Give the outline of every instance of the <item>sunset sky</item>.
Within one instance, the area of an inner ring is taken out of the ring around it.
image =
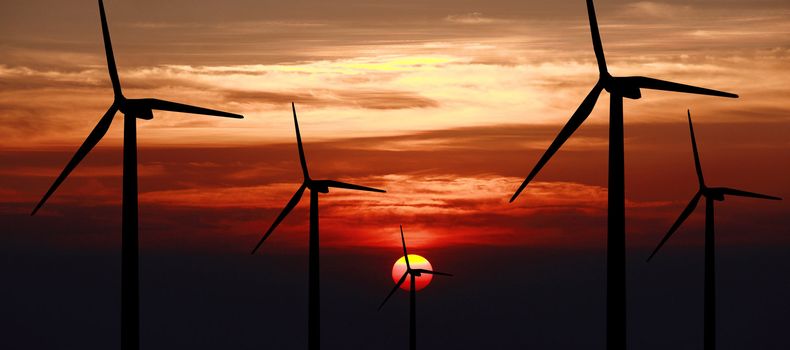
[[[244,121],[158,112],[152,121],[138,120],[141,255],[151,254],[173,266],[172,254],[193,258],[246,255],[301,183],[290,103],[295,102],[311,175],[386,189],[386,194],[334,190],[321,198],[321,244],[331,256],[359,255],[377,279],[361,287],[374,305],[391,288],[390,267],[399,256],[398,224],[403,224],[411,250],[428,258],[438,270],[451,270],[459,276],[439,281],[427,288],[459,288],[469,284],[462,279],[499,250],[511,252],[506,264],[522,264],[526,252],[538,252],[548,272],[553,260],[547,251],[578,252],[601,266],[605,249],[608,94],[603,94],[591,116],[514,204],[507,201],[595,82],[598,75],[583,1],[253,1],[109,1],[105,4],[122,86],[127,97],[154,97],[244,114]],[[643,99],[625,101],[626,213],[630,262],[641,264],[697,189],[685,110],[690,108],[707,183],[790,198],[790,4],[786,1],[598,1],[596,7],[609,69],[614,75],[642,75],[738,93],[739,100],[643,90]],[[41,248],[58,256],[101,256],[116,264],[120,233],[122,115],[118,115],[108,134],[34,218],[28,214],[112,102],[96,1],[4,0],[0,5],[0,240],[5,256],[21,257],[25,271],[38,271],[30,253]],[[739,246],[756,256],[790,248],[790,203],[733,198],[716,205],[717,245],[740,260]],[[306,199],[261,248],[254,271],[284,268],[272,265],[278,259],[300,261],[291,271],[294,291],[306,289],[307,203]],[[664,249],[668,256],[687,248],[699,273],[689,275],[689,292],[701,295],[702,207]],[[501,331],[502,344],[554,344],[561,336],[534,341]],[[764,284],[779,295],[790,292],[786,276],[782,282]],[[603,303],[603,278],[594,279],[594,303]],[[32,284],[4,297],[23,301]],[[597,323],[589,341],[597,346],[603,336]],[[36,326],[10,321],[22,335]],[[304,305],[298,304],[294,324],[300,326]],[[54,276],[62,273],[53,261],[45,270]],[[564,265],[569,279],[584,272]],[[786,300],[773,316],[790,313]],[[406,337],[406,318],[394,323]],[[788,266],[767,262],[774,270],[788,272]],[[148,339],[168,338],[145,328]],[[106,296],[111,318],[117,300]],[[588,312],[598,322],[604,308]],[[79,257],[79,266],[97,264]],[[143,267],[142,289],[149,288]],[[737,330],[743,324],[722,321]],[[100,287],[115,294],[115,285]]]

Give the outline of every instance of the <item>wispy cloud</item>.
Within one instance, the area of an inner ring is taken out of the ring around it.
[[[649,17],[660,18],[670,18],[676,16],[686,15],[692,11],[692,7],[690,5],[680,4],[675,4],[663,2],[644,1],[637,2],[626,4],[623,11],[625,16],[631,16],[639,18]]]
[[[326,241],[328,245],[379,246],[388,241],[383,234],[392,223],[411,222],[421,233],[414,238],[421,244],[438,244],[446,245],[476,243],[481,244],[515,244],[519,243],[501,241],[496,235],[484,234],[476,239],[472,223],[463,221],[486,222],[483,226],[496,227],[496,222],[503,217],[529,217],[547,215],[600,215],[605,208],[605,190],[599,187],[570,183],[536,183],[524,200],[530,203],[529,208],[508,205],[506,198],[517,179],[490,176],[478,177],[389,175],[381,177],[354,178],[342,180],[388,189],[388,194],[376,194],[339,190],[334,190],[322,199],[322,224],[327,231],[345,230],[347,234]],[[169,207],[267,209],[268,218],[261,218],[263,222],[272,219],[271,215],[279,211],[296,190],[298,184],[276,183],[262,186],[231,188],[207,188],[148,192],[141,195],[141,202]],[[520,230],[514,227],[497,227],[495,231],[515,233]],[[525,233],[522,241],[530,241],[529,234]]]
[[[364,90],[355,91],[351,90],[344,91],[314,89],[306,92],[233,91],[225,93],[226,99],[230,102],[241,103],[274,104],[281,106],[293,102],[318,108],[333,107],[344,107],[380,110],[397,109],[423,108],[438,107],[438,102],[409,92]]]
[[[480,12],[473,12],[469,13],[449,15],[445,17],[445,21],[453,23],[464,24],[484,24],[501,23],[508,22],[505,20],[486,17]]]

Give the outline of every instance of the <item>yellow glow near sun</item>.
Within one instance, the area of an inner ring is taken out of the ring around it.
[[[413,70],[418,67],[426,68],[444,64],[451,63],[458,60],[451,57],[443,56],[406,56],[402,57],[387,58],[385,57],[375,60],[368,60],[368,62],[357,62],[340,64],[339,66],[358,70],[381,71],[402,71]]]
[[[430,265],[430,264],[427,259],[419,255],[413,254],[409,254],[409,262],[413,269],[414,268],[419,268],[415,266],[418,265],[426,264]],[[396,261],[396,264],[401,264],[405,265],[405,257],[402,257]]]

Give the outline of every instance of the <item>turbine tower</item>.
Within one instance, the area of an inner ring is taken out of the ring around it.
[[[404,257],[407,267],[407,269],[391,291],[377,309],[380,310],[392,295],[399,289],[408,276],[410,279],[410,317],[409,340],[410,350],[416,350],[416,278],[424,274],[447,276],[453,276],[452,274],[424,269],[412,269],[410,265],[403,232],[401,224],[400,228]]]
[[[305,190],[310,189],[309,261],[308,296],[308,348],[312,350],[320,348],[320,312],[319,273],[319,232],[318,193],[328,193],[330,188],[337,188],[384,193],[384,190],[331,180],[315,180],[310,177],[304,153],[294,103],[292,106],[298,150],[304,180],[302,184],[254,248],[250,254],[254,254],[275,229],[300,201]]]
[[[706,198],[704,251],[704,350],[715,350],[715,257],[714,224],[714,201],[723,201],[726,195],[774,200],[780,200],[782,198],[735,189],[723,187],[707,187],[704,180],[689,110],[688,117],[691,139],[696,171],[699,184],[699,189],[673,225],[648,258],[648,263],[659,250],[690,215],[695,209],[702,196]]]
[[[592,0],[587,0],[587,7],[593,46],[599,69],[599,80],[580,105],[509,201],[513,202],[548,161],[586,119],[592,111],[601,92],[605,90],[610,93],[609,143],[607,249],[607,348],[611,350],[621,350],[626,348],[626,280],[625,257],[625,215],[623,129],[623,98],[637,99],[641,97],[640,89],[648,89],[736,98],[735,94],[639,76],[623,77],[614,77],[608,72]]]
[[[114,93],[114,101],[73,157],[31,213],[35,214],[81,161],[105,135],[118,111],[124,115],[123,160],[122,226],[121,333],[121,348],[125,350],[139,349],[139,296],[138,255],[138,216],[137,147],[136,118],[149,120],[153,118],[153,110],[159,110],[234,118],[242,119],[241,115],[162,100],[150,98],[136,99],[128,99],[123,95],[113,53],[103,2],[98,0],[105,51],[109,73]]]

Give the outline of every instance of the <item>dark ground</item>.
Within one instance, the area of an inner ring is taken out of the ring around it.
[[[418,294],[418,341],[421,348],[451,349],[508,348],[555,349],[603,349],[605,320],[604,289],[604,250],[587,249],[470,247],[417,252],[431,259],[436,269],[456,273],[456,277],[434,280],[428,288]],[[213,254],[195,252],[141,253],[141,347],[145,349],[306,349],[306,255],[299,251],[287,254],[266,246],[262,255],[250,256],[246,252]],[[5,282],[0,290],[2,305],[0,349],[110,349],[119,346],[119,249],[74,251],[45,246],[37,248],[18,242],[8,242],[0,247],[3,261],[0,270]],[[379,313],[375,310],[392,285],[389,270],[399,252],[387,250],[324,250],[322,256],[322,344],[325,349],[402,349],[407,347],[408,318],[407,293],[400,292]],[[790,263],[786,247],[721,247],[718,252],[718,349],[790,349],[787,332],[790,321]],[[631,349],[699,349],[702,342],[702,246],[671,246],[648,265],[644,260],[650,248],[632,248],[629,258],[629,342]]]

